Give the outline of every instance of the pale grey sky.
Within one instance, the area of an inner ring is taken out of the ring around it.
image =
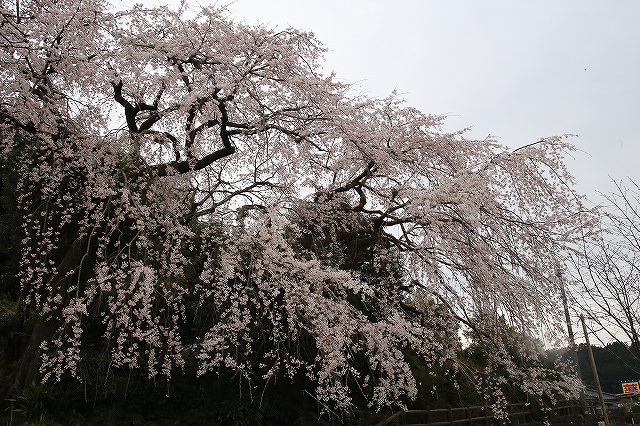
[[[597,192],[613,190],[609,177],[617,179],[629,177],[640,181],[640,172],[636,166],[640,151],[640,3],[634,0],[599,1],[587,0],[544,1],[482,0],[396,0],[392,1],[300,0],[236,0],[228,5],[233,19],[282,29],[290,26],[313,32],[328,48],[326,68],[335,71],[340,80],[359,83],[360,91],[373,96],[384,96],[395,89],[412,105],[430,113],[450,115],[447,128],[456,129],[471,126],[470,137],[482,138],[490,133],[506,145],[517,147],[547,136],[570,133],[579,135],[571,140],[579,150],[568,161],[577,181],[578,190],[596,202],[600,199]],[[148,0],[148,4],[164,2]]]

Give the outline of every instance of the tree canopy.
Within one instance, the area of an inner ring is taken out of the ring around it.
[[[31,0],[19,4],[2,1],[0,32],[0,154],[15,178],[20,229],[19,258],[20,305],[35,321],[25,354],[15,381],[23,384],[39,373],[45,381],[78,374],[78,366],[89,347],[102,347],[111,369],[145,370],[149,377],[177,375],[194,362],[198,376],[231,371],[252,390],[266,387],[272,378],[303,376],[312,383],[315,399],[335,409],[350,409],[356,393],[374,408],[403,403],[418,393],[407,351],[431,365],[455,363],[460,340],[444,337],[444,329],[456,336],[460,325],[491,348],[485,352],[502,365],[494,374],[515,379],[528,394],[538,395],[574,389],[571,376],[542,387],[521,368],[541,368],[532,357],[526,366],[509,360],[500,325],[505,321],[520,333],[558,332],[556,261],[590,226],[562,157],[571,147],[563,137],[549,137],[511,151],[491,138],[470,141],[463,132],[444,132],[443,117],[424,114],[393,95],[379,100],[355,95],[351,87],[320,71],[324,47],[312,34],[292,29],[276,31],[233,21],[222,8],[203,8],[194,15],[183,10],[135,7],[116,13],[100,0]]]

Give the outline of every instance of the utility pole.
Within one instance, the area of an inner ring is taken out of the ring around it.
[[[578,377],[583,384],[584,382],[581,372],[577,348],[575,341],[575,337],[572,324],[565,288],[565,282],[559,264],[556,264],[556,273],[560,288],[560,294],[563,305],[569,341],[569,346],[577,377]],[[581,390],[579,398],[581,411],[581,416],[584,420],[584,416],[587,410],[586,400],[584,390]]]
[[[605,406],[598,374],[591,346],[589,339],[584,317],[583,315],[580,315],[588,352],[592,370],[594,375],[597,390],[602,412],[605,424],[605,426],[610,426],[610,424]]]
[[[579,367],[574,334],[571,321],[567,298],[566,296],[564,280],[559,266],[556,266],[556,274],[559,282],[561,299],[563,304],[565,317],[567,328],[569,340],[570,347],[575,365],[576,365],[577,373],[580,377],[580,371]]]

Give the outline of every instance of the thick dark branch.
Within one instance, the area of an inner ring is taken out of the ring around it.
[[[177,63],[177,67],[180,73],[182,81],[183,81],[186,87],[188,92],[192,91],[191,83],[182,64],[181,63]]]
[[[161,119],[162,115],[158,111],[159,100],[164,90],[164,85],[159,91],[152,105],[142,102],[133,105],[123,96],[122,91],[123,83],[121,79],[118,83],[112,83],[114,91],[114,100],[124,107],[127,125],[130,131],[136,133],[140,133],[150,129],[155,123]],[[138,126],[136,120],[136,115],[142,111],[151,111],[150,115]]]
[[[370,177],[374,167],[375,167],[375,163],[372,159],[367,165],[364,171],[357,176],[349,183],[341,187],[335,189],[334,192],[340,193],[341,192],[345,192],[351,189],[355,189],[357,187],[361,187],[368,178]]]
[[[218,106],[221,114],[220,125],[220,136],[223,143],[223,148],[217,150],[209,154],[194,162],[189,160],[181,161],[175,161],[168,163],[155,166],[152,168],[156,175],[163,176],[170,174],[170,169],[178,173],[186,173],[190,171],[197,171],[203,169],[218,160],[231,155],[235,153],[235,148],[232,144],[230,136],[235,133],[227,130],[228,120],[228,114],[226,108],[225,101],[233,99],[228,97],[223,99],[218,100]]]
[[[159,105],[160,99],[165,90],[166,86],[164,82],[162,82],[161,86],[154,100],[153,105],[152,105],[154,110],[157,110]]]
[[[339,193],[348,191],[352,189],[356,191],[359,197],[359,201],[357,205],[351,210],[356,211],[362,211],[366,205],[367,201],[366,195],[363,189],[363,185],[370,176],[375,166],[375,162],[372,159],[367,165],[364,171],[357,176],[349,183],[341,187],[334,189],[334,192]]]
[[[225,144],[225,147],[214,152],[208,155],[197,161],[193,169],[194,170],[200,170],[210,165],[214,162],[220,159],[235,153],[235,148],[229,144]]]
[[[138,133],[139,131],[135,118],[139,110],[123,97],[122,92],[123,83],[121,79],[118,83],[112,83],[114,91],[114,98],[118,103],[124,107],[125,111],[125,116],[128,128],[132,132]]]
[[[364,191],[363,191],[361,186],[357,186],[353,189],[357,192],[359,196],[359,204],[352,209],[354,211],[360,211],[365,207],[367,200],[366,196]]]
[[[150,129],[156,122],[160,120],[161,116],[159,113],[154,111],[151,114],[147,119],[140,124],[139,128],[139,132],[143,132]]]
[[[212,127],[220,123],[219,122],[219,121],[215,119],[211,119],[202,123],[189,131],[189,140],[190,140],[192,144],[195,140],[196,135],[200,132],[204,130]],[[228,134],[233,134],[230,132],[228,132]]]
[[[192,158],[192,147],[195,141],[196,133],[192,131],[192,127],[196,116],[197,109],[197,105],[192,105],[187,114],[186,129],[186,135],[185,146],[187,158]]]
[[[203,169],[218,160],[233,154],[235,153],[235,148],[232,146],[226,146],[205,156],[191,165],[190,161],[175,161],[168,163],[158,165],[151,168],[155,175],[160,176],[165,176],[171,174],[170,170],[173,170],[177,173],[181,174],[193,171],[197,171]]]
[[[34,124],[31,122],[24,124],[19,121],[7,113],[1,110],[0,114],[0,118],[1,122],[9,124],[15,126],[32,134],[36,134],[38,131]]]

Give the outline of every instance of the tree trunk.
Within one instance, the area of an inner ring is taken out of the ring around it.
[[[8,388],[8,396],[20,392],[26,386],[33,382],[39,382],[40,378],[40,371],[39,373],[41,351],[40,347],[43,341],[50,337],[56,328],[52,321],[47,321],[40,317],[36,317],[34,325],[30,336],[28,342],[25,347],[19,362],[12,385]]]

